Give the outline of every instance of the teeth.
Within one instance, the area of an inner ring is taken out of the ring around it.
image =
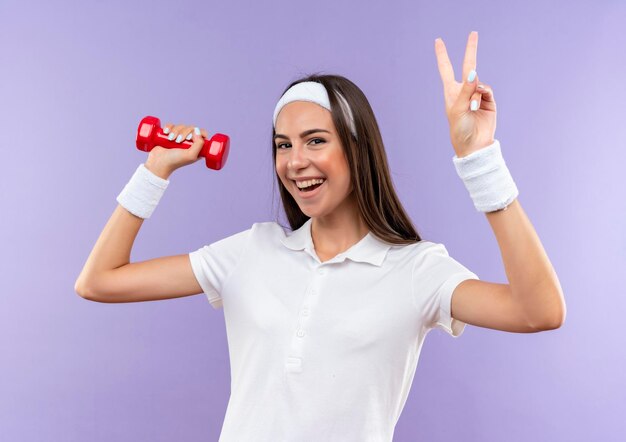
[[[312,179],[314,180],[300,181],[296,181],[297,186],[302,189],[311,186],[315,184],[320,184],[324,182],[326,180],[322,179]]]

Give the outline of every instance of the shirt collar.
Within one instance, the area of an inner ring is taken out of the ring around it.
[[[327,262],[341,262],[348,258],[353,261],[362,262],[366,262],[380,267],[382,264],[391,245],[380,240],[369,231],[366,236],[347,250],[337,255]],[[311,227],[312,221],[310,217],[300,228],[294,231],[289,235],[281,239],[282,244],[292,250],[304,250],[316,259],[319,259],[314,251],[314,247],[311,235]]]

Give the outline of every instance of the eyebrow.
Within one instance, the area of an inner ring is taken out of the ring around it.
[[[300,134],[300,138],[303,138],[313,133],[320,132],[325,132],[331,134],[329,133],[332,133],[327,130],[316,128],[312,129],[310,129],[305,131]],[[288,140],[290,139],[285,135],[281,134],[277,134],[274,136],[274,140],[280,138]]]

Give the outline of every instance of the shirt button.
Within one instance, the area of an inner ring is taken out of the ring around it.
[[[308,316],[309,314],[309,310],[307,309],[303,309],[302,311],[302,315],[304,316]]]
[[[305,334],[306,333],[302,330],[298,330],[297,332],[297,336],[299,337],[303,337]]]
[[[318,274],[320,275],[324,275],[326,273],[326,269],[322,268],[319,268],[318,270]]]

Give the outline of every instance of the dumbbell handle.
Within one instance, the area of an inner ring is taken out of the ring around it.
[[[159,118],[152,116],[146,116],[140,121],[137,131],[136,145],[139,150],[149,152],[157,145],[168,149],[175,148],[189,149],[193,144],[192,140],[184,140],[179,143],[168,139],[168,135],[163,132]],[[225,164],[229,154],[230,140],[229,136],[221,133],[216,133],[209,139],[204,141],[204,145],[198,155],[206,158],[206,167],[216,170],[220,170]]]

